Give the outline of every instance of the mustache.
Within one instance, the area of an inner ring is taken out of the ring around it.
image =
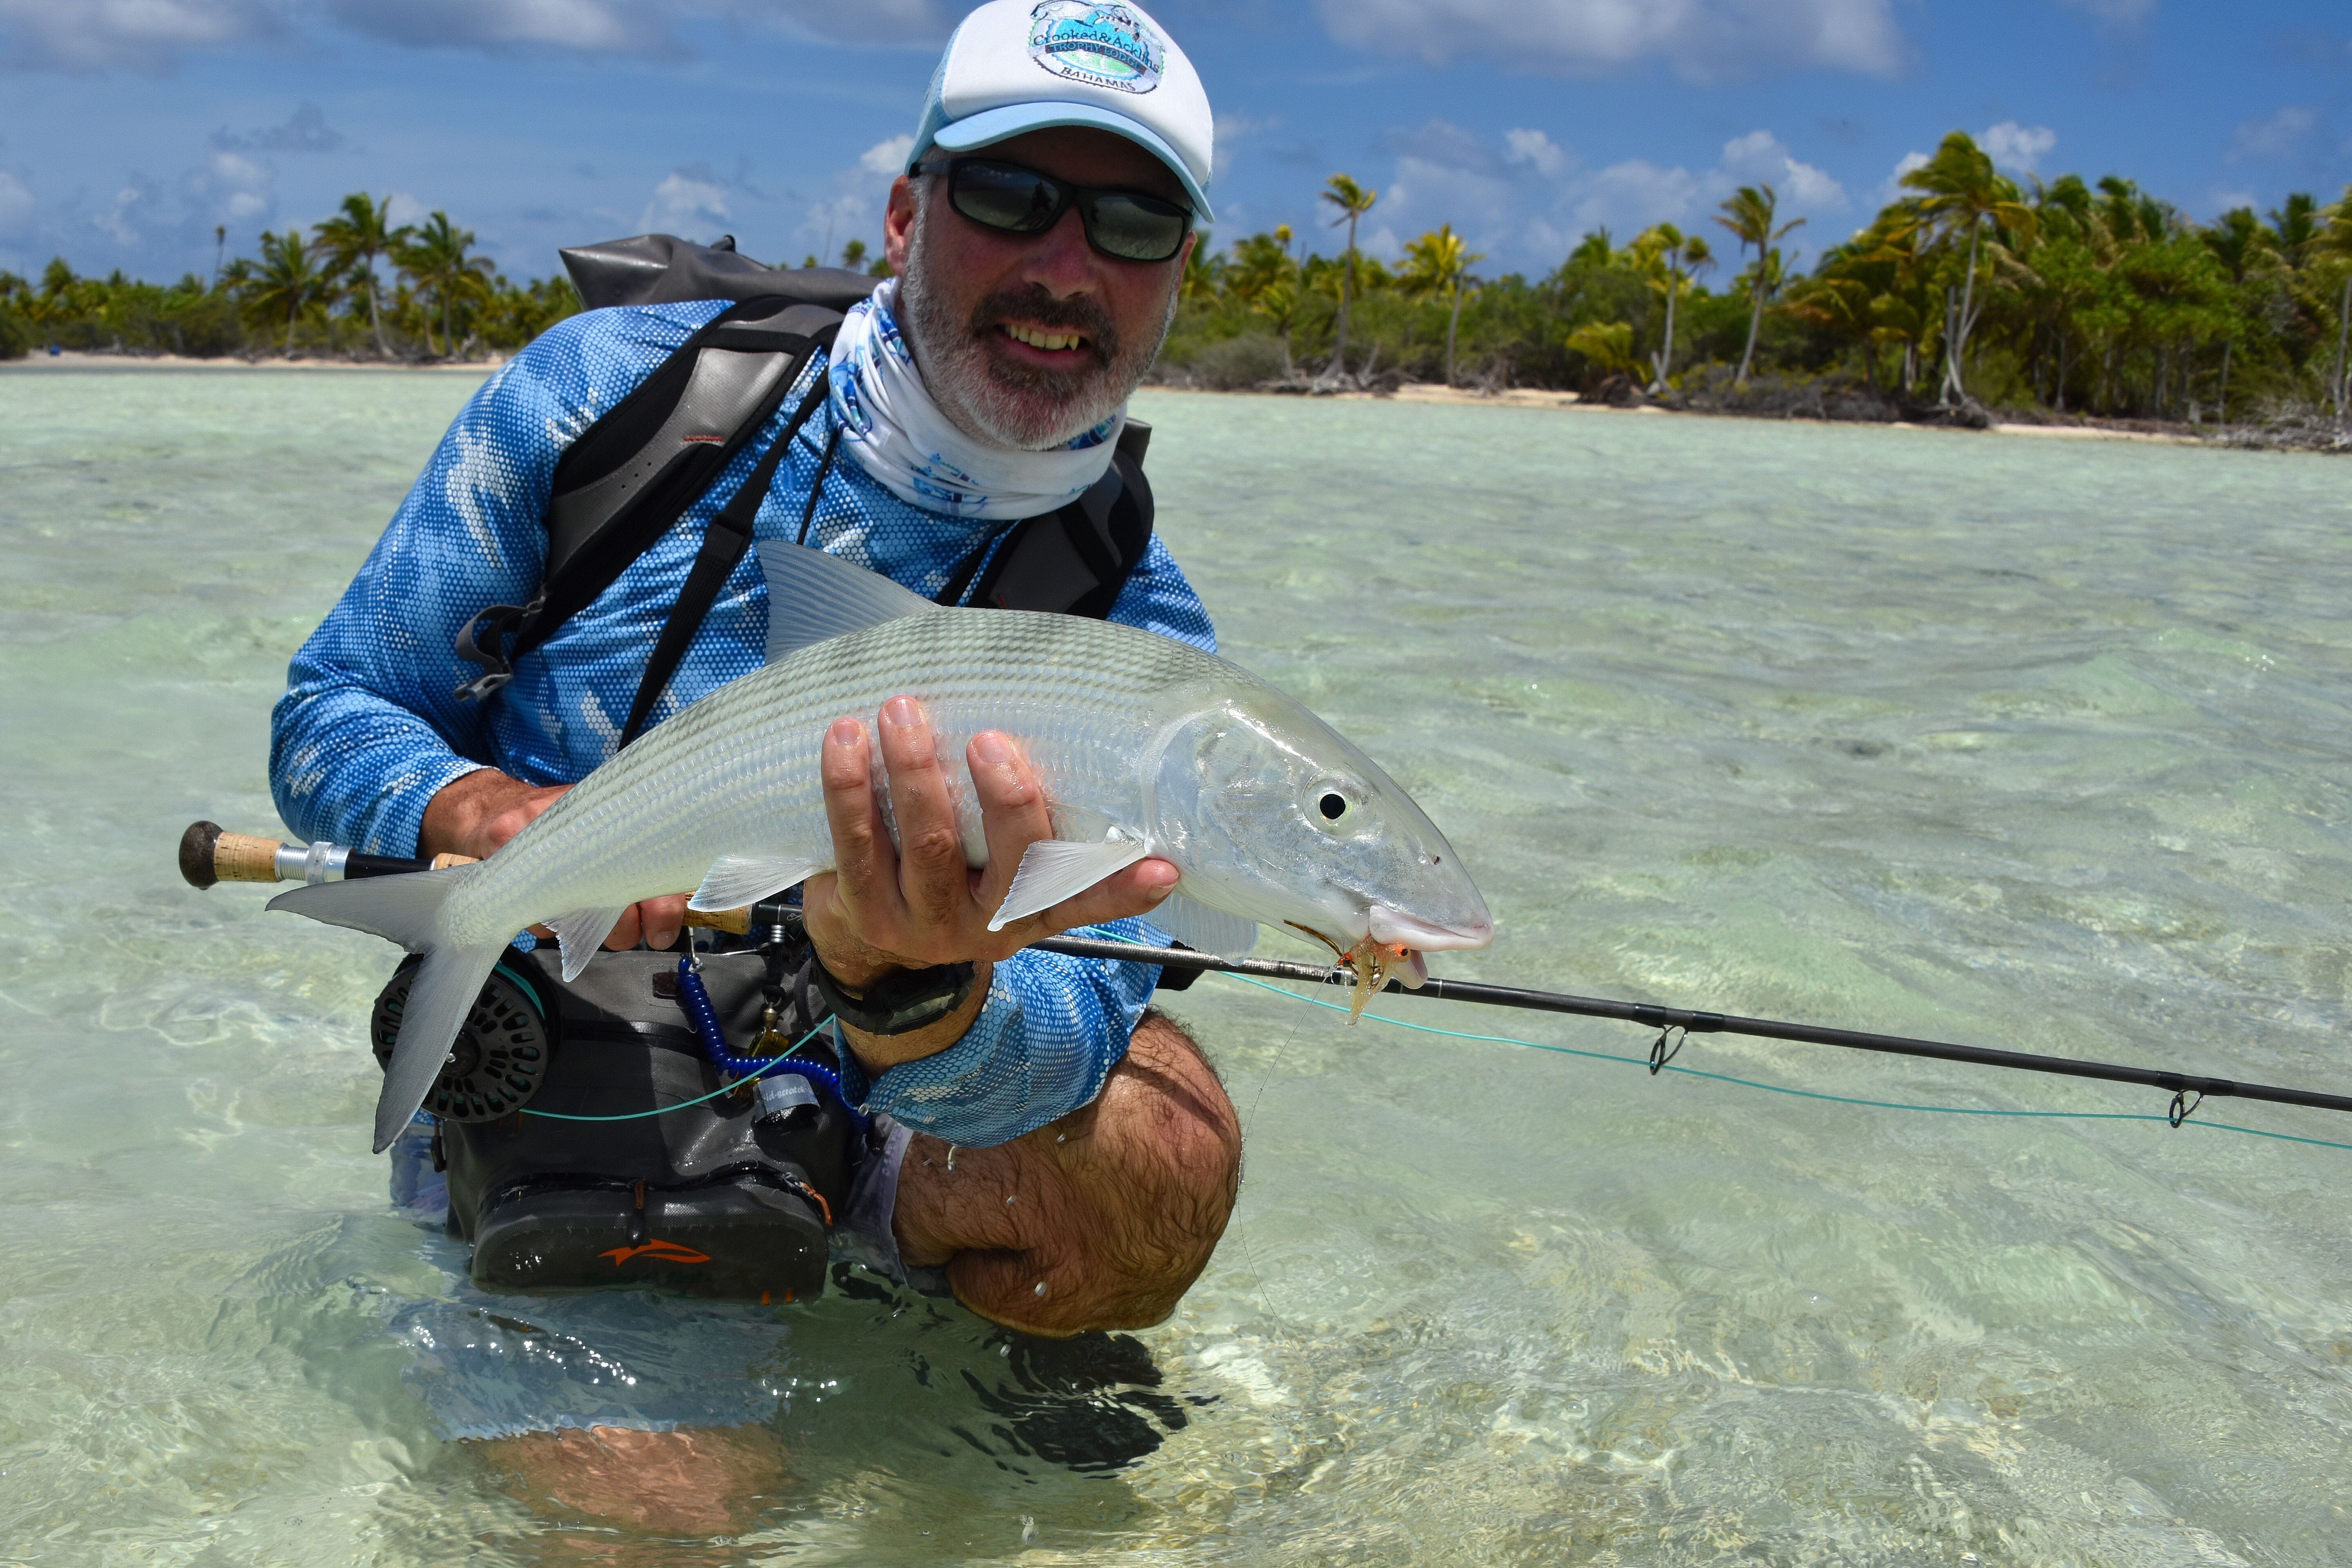
[[[1107,310],[1088,296],[1057,299],[1042,286],[1034,283],[998,290],[982,300],[973,311],[970,323],[972,338],[981,339],[995,328],[1013,321],[1077,332],[1085,339],[1087,352],[1101,364],[1117,363],[1120,347],[1118,332]]]

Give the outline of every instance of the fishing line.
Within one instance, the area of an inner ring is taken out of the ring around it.
[[[596,1116],[562,1113],[521,1108],[517,1114],[585,1122],[612,1122],[651,1118],[697,1105],[744,1088],[763,1069],[788,1058],[833,1023],[833,1016],[829,1015],[804,1036],[778,1056],[761,1061],[756,1068],[738,1080],[689,1100],[639,1112]]]
[[[1247,1115],[1243,1119],[1242,1132],[1245,1161],[1250,1128],[1254,1123],[1264,1094],[1276,1070],[1288,1045],[1294,1041],[1303,1025],[1303,1020],[1278,1047],[1261,1081]],[[1249,1268],[1257,1279],[1262,1310],[1270,1320],[1279,1321],[1278,1315],[1273,1312],[1266,1293],[1266,1275],[1255,1262],[1254,1252],[1245,1231],[1238,1234]]]
[[[2186,1120],[2176,1124],[2168,1116],[2147,1113],[2033,1110],[1885,1101],[1809,1090],[1676,1065],[1668,1060],[1655,1069],[1783,1095],[1827,1102],[1912,1112],[2012,1118],[2130,1121],[2206,1127],[2258,1137],[2341,1150],[2352,1150],[2352,1144],[2207,1121]],[[1515,1037],[1444,1028],[1366,1012],[1362,1018],[1406,1030],[1457,1039],[1513,1045],[1547,1052],[1650,1068],[1650,1058],[1568,1047]],[[1350,1010],[1345,1005],[1298,994],[1246,975],[1224,974],[1220,976],[1318,1008],[1344,1014]]]

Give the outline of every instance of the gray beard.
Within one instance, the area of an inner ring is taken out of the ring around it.
[[[928,391],[947,419],[978,440],[1016,450],[1043,451],[1062,447],[1118,410],[1141,383],[1172,327],[1180,298],[1171,286],[1166,313],[1150,341],[1122,344],[1116,328],[1094,301],[1055,301],[1039,289],[991,296],[965,321],[956,321],[932,285],[928,232],[933,217],[930,202],[919,195],[917,220],[897,295],[899,321]],[[1017,313],[1084,332],[1096,353],[1095,363],[1071,373],[1025,372],[1004,367],[992,359],[983,341],[1007,315]]]

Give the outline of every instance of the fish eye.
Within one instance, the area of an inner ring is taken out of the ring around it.
[[[1349,803],[1345,796],[1336,791],[1327,791],[1321,795],[1318,805],[1322,816],[1328,820],[1337,822],[1348,810]]]

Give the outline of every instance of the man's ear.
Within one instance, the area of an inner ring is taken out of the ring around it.
[[[894,273],[903,273],[911,245],[918,211],[912,177],[902,174],[894,180],[888,195],[884,222],[884,254]]]

